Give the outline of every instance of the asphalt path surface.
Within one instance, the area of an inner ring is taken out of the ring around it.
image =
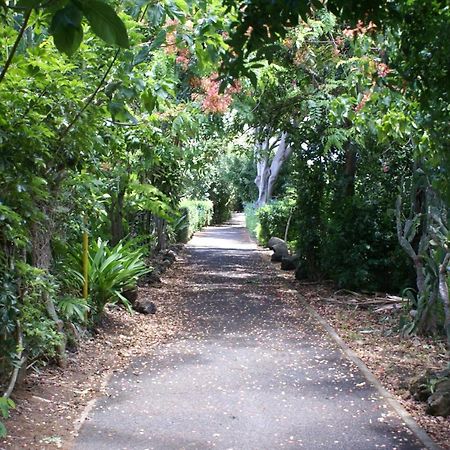
[[[237,215],[232,223],[219,227],[210,227],[197,234],[187,247],[182,260],[178,261],[166,286],[154,300],[162,303],[166,295],[177,296],[186,318],[184,330],[175,339],[157,349],[151,358],[136,360],[126,371],[113,375],[108,386],[108,395],[98,400],[83,425],[74,446],[76,450],[149,449],[307,449],[418,449],[423,448],[370,384],[308,313],[283,301],[285,296],[293,295],[286,282],[267,261],[249,237],[242,223],[242,216]]]

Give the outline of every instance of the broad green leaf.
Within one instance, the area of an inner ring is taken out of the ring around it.
[[[94,33],[106,42],[124,48],[129,48],[129,41],[127,31],[125,25],[113,9],[107,4],[98,0],[90,0],[87,2],[81,3],[80,6],[90,25]]]
[[[186,13],[189,13],[189,7],[186,1],[184,0],[174,0],[174,4],[182,11]]]
[[[137,123],[136,118],[132,116],[124,104],[125,103],[115,101],[111,101],[108,105],[108,108],[110,112],[113,119],[114,120],[120,122],[132,122]]]
[[[143,102],[143,104],[148,113],[152,113],[156,105],[157,101],[156,96],[149,90],[145,90],[147,91],[144,91],[141,97]]]
[[[149,50],[154,50],[158,48],[165,42],[166,38],[166,30],[162,29],[158,34],[151,44],[149,48]]]
[[[147,16],[149,21],[153,26],[157,26],[163,23],[164,19],[165,19],[166,13],[164,8],[161,3],[157,3],[156,5],[150,6],[149,7],[147,11]]]
[[[71,3],[64,8],[56,12],[52,20],[50,28],[50,32],[53,36],[54,42],[58,50],[65,53],[70,57],[79,47],[83,38],[83,31],[81,21],[83,16],[82,12],[73,4]]]

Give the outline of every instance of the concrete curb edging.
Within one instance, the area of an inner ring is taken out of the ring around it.
[[[98,391],[98,395],[95,396],[87,402],[78,418],[75,420],[71,438],[66,443],[66,449],[69,450],[73,447],[80,431],[83,425],[86,421],[89,415],[95,406],[99,399],[105,396],[105,392],[110,381],[115,371],[114,369],[110,369],[106,374],[99,387]]]
[[[361,359],[357,355],[343,340],[337,333],[315,309],[308,304],[300,294],[298,294],[299,300],[313,318],[317,320],[320,324],[342,350],[346,357],[357,366],[364,376],[385,399],[389,405],[422,444],[429,450],[442,450],[431,438],[417,423],[413,418],[390,392],[386,390]]]

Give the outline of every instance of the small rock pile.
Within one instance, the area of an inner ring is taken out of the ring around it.
[[[450,416],[450,368],[445,370],[436,372],[429,370],[412,380],[409,390],[416,400],[426,402],[427,404],[427,413],[431,415],[445,417]]]
[[[140,280],[140,284],[157,288],[161,286],[161,277],[166,271],[175,261],[179,252],[183,249],[183,244],[174,244],[168,248],[157,253],[148,263],[153,269],[145,276]],[[155,303],[147,298],[140,298],[138,294],[138,286],[135,289],[121,293],[128,299],[134,310],[142,314],[154,314],[158,311]]]
[[[300,255],[297,254],[291,255],[285,241],[277,237],[271,237],[268,243],[268,248],[274,251],[271,257],[271,261],[276,262],[281,262],[281,269],[289,271],[290,270],[297,270],[300,264]]]

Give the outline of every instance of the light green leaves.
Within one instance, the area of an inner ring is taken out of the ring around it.
[[[65,53],[70,56],[77,50],[81,43],[83,38],[83,29],[81,23],[83,16],[82,12],[73,4],[69,3],[66,7],[56,12],[53,17],[50,29],[50,32],[53,36],[55,45],[59,51]]]
[[[74,0],[58,11],[54,15],[51,24],[50,31],[53,36],[55,44],[58,50],[70,56],[77,50],[83,39],[83,33],[82,22],[83,16],[86,18],[93,32],[99,37],[107,43],[124,48],[129,48],[129,43],[127,31],[124,24],[114,10],[107,4],[98,0],[81,1]],[[26,4],[32,4],[31,0],[26,0]]]
[[[124,24],[113,9],[110,6],[103,2],[98,0],[90,0],[79,4],[90,25],[94,33],[106,42],[124,48],[128,48],[129,46],[128,34]]]
[[[12,400],[8,398],[0,397],[0,413],[3,418],[8,418],[9,416],[9,410],[15,408],[15,404]],[[6,428],[3,423],[3,422],[0,421],[0,437],[5,437],[6,435]]]
[[[147,112],[152,113],[155,108],[157,105],[157,99],[156,97],[151,90],[147,89],[147,90],[143,92],[141,96],[142,102]]]

